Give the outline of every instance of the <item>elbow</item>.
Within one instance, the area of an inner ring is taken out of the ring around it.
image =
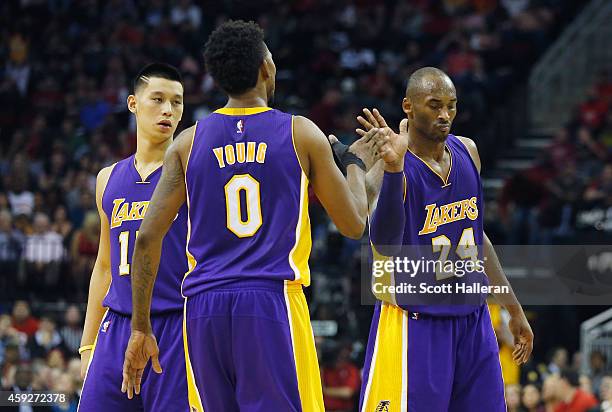
[[[366,219],[360,219],[351,225],[347,225],[346,227],[342,228],[338,228],[341,234],[346,237],[351,239],[358,240],[362,238],[366,225]]]

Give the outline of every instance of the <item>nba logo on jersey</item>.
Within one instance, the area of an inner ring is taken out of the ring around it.
[[[110,320],[107,321],[102,324],[102,332],[105,333],[106,333],[109,326],[111,322]]]
[[[244,121],[241,119],[237,121],[236,125],[237,129],[237,133],[242,134],[244,130]]]
[[[380,401],[375,410],[375,412],[389,412],[389,408],[390,402],[389,400],[382,400],[384,401]]]

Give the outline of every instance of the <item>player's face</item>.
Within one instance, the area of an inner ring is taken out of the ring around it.
[[[148,136],[162,141],[172,137],[182,116],[183,110],[183,87],[181,83],[177,81],[155,77],[151,77],[148,84],[139,89],[136,94],[128,97],[128,107],[136,116],[138,128]]]
[[[409,120],[410,127],[416,129],[423,136],[431,140],[438,142],[442,142],[446,140],[457,112],[457,99],[454,87],[434,87],[431,91],[422,94],[411,99],[405,98],[403,103],[403,107]]]

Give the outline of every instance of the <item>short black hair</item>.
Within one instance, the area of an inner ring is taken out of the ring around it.
[[[579,387],[580,385],[578,372],[573,369],[569,368],[565,368],[560,371],[560,378],[565,380],[573,387]]]
[[[147,79],[154,77],[176,81],[182,84],[182,79],[180,73],[177,68],[169,64],[156,62],[157,63],[151,63],[142,68],[136,76],[133,83],[133,93],[136,93],[139,88],[148,83]]]
[[[207,41],[204,50],[204,57],[207,70],[220,88],[229,95],[239,95],[254,87],[257,82],[259,69],[265,56],[264,39],[264,32],[257,24],[252,21],[247,22],[239,20],[229,20],[218,27],[212,32]]]
[[[406,97],[411,98],[416,97],[419,95],[429,92],[436,82],[442,82],[442,87],[454,87],[450,78],[445,72],[435,67],[423,67],[412,73],[408,81],[406,91]]]

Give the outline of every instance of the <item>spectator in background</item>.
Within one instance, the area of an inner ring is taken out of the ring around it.
[[[29,340],[28,347],[30,354],[32,358],[46,358],[51,350],[57,348],[63,348],[63,344],[61,336],[57,330],[55,321],[49,317],[46,316],[41,318],[38,330]]]
[[[85,299],[88,290],[89,280],[96,259],[98,247],[100,231],[100,221],[98,213],[93,211],[88,211],[85,216],[82,228],[76,231],[73,237],[70,251],[72,266],[70,282],[75,289],[75,298],[80,301]]]
[[[59,233],[63,237],[64,241],[64,245],[67,249],[70,245],[66,243],[71,241],[72,237],[73,227],[72,223],[68,219],[68,215],[66,207],[63,205],[59,205],[55,210],[53,214],[53,218],[52,231]]]
[[[600,390],[600,394],[601,404],[597,407],[590,410],[589,412],[612,412],[612,376],[606,375],[601,379]]]
[[[12,314],[12,326],[18,331],[25,333],[28,338],[32,337],[37,331],[39,327],[39,320],[31,315],[29,304],[23,300],[19,300],[14,303]]]
[[[17,367],[14,378],[14,382],[9,386],[4,389],[17,394],[32,391],[33,373],[31,364],[23,363]],[[6,411],[31,412],[43,412],[50,411],[50,407],[46,406],[38,406],[34,408],[26,403],[21,405],[2,408]]]
[[[565,368],[561,372],[556,384],[556,390],[557,396],[561,401],[555,409],[555,412],[586,412],[590,409],[598,405],[598,403],[595,397],[579,388],[579,376],[577,372],[571,369]]]
[[[557,386],[558,386],[559,377],[556,373],[551,375],[547,376],[544,380],[542,388],[542,398],[544,405],[545,412],[557,412],[557,408],[561,402]]]
[[[44,213],[37,213],[34,217],[32,228],[34,232],[26,237],[25,256],[25,264],[27,275],[26,283],[28,286],[28,290],[40,292],[41,296],[48,296],[53,292],[53,288],[57,286],[59,275],[60,264],[64,256],[63,240],[60,234],[51,230],[49,219]]]
[[[324,362],[325,364],[321,370],[322,382],[322,387],[326,411],[346,412],[350,412],[354,410],[356,399],[360,386],[360,376],[359,369],[350,360],[351,348],[350,343],[344,343],[336,350],[332,352],[330,362]]]
[[[65,401],[54,404],[51,408],[51,412],[76,412],[78,405],[78,397],[76,391],[75,382],[69,373],[62,373],[55,383],[52,389],[56,392],[66,394]]]
[[[588,187],[584,193],[583,199],[586,207],[598,207],[605,208],[612,207],[612,163],[607,163],[603,169],[599,177],[595,179]]]
[[[66,347],[73,355],[79,352],[78,350],[83,332],[82,323],[82,317],[80,309],[75,305],[71,305],[66,309],[64,320],[65,324],[61,329],[60,334]]]
[[[6,299],[9,286],[14,287],[17,282],[18,263],[23,247],[24,239],[23,235],[12,227],[12,216],[8,210],[0,210],[0,298]]]
[[[520,385],[515,384],[505,385],[505,397],[507,409],[507,412],[520,412],[521,402],[521,389]]]
[[[567,368],[568,364],[568,353],[566,349],[561,347],[557,347],[552,350],[550,358],[550,362],[548,366],[548,372],[551,374],[560,374],[561,370]]]
[[[0,316],[0,365],[3,363],[6,349],[9,345],[22,345],[28,340],[25,334],[16,330],[11,324],[11,319],[9,315],[4,314]]]
[[[591,382],[592,386],[593,393],[596,397],[600,397],[600,388],[603,377],[604,378],[607,367],[607,358],[605,354],[597,350],[591,352],[589,360]]]
[[[522,402],[523,408],[525,412],[546,412],[544,407],[541,402],[541,396],[539,388],[533,384],[528,384],[523,387],[522,398]]]

